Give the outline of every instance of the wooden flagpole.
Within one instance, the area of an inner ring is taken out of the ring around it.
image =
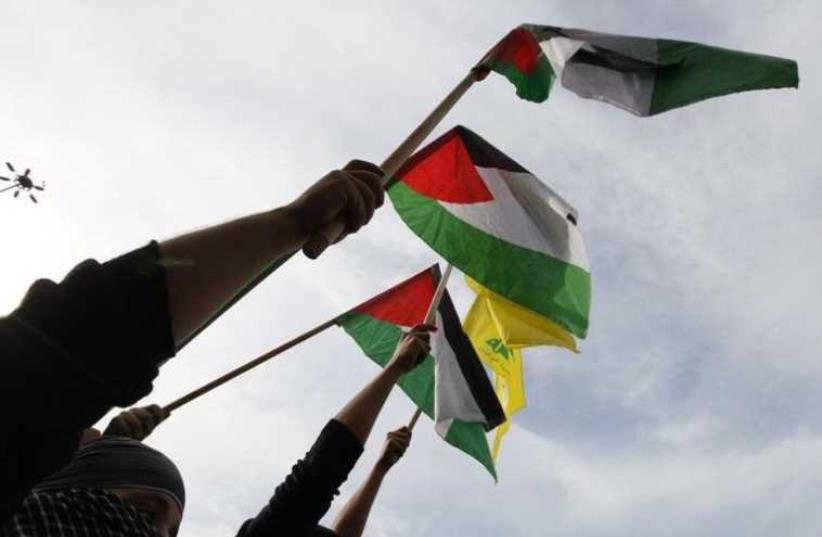
[[[383,162],[380,166],[384,174],[382,178],[383,187],[392,178],[403,164],[409,158],[460,99],[475,82],[484,78],[483,73],[480,69],[474,68],[463,78],[435,108],[394,151]],[[344,220],[340,219],[328,224],[316,234],[309,238],[303,246],[303,251],[306,256],[315,260],[329,245],[334,243],[342,234],[344,230]]]
[[[436,320],[436,313],[441,300],[445,293],[447,285],[452,269],[450,262],[447,266],[439,283],[426,315],[424,324],[432,325]],[[421,408],[418,406],[408,424],[408,428],[413,430],[422,412]]]
[[[334,325],[336,321],[336,318],[325,322],[308,331],[244,364],[208,383],[192,391],[163,407],[164,413],[169,413],[205,394],[246,372],[256,367],[302,342],[316,335]]]
[[[169,413],[194,400],[246,372],[260,365],[336,324],[336,317],[311,329],[296,337],[211,381],[171,402],[163,407],[164,413]],[[432,324],[436,317],[436,310],[444,293],[446,284],[452,268],[450,263],[446,268],[433,297],[425,318],[424,324]]]

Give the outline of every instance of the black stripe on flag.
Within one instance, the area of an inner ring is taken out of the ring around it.
[[[516,172],[530,173],[526,169],[489,143],[477,134],[463,126],[458,126],[452,129],[458,133],[474,165],[486,168],[492,168]]]
[[[445,337],[456,356],[461,372],[467,383],[472,395],[485,417],[485,428],[489,431],[506,421],[505,414],[472,344],[462,328],[458,315],[447,291],[443,295],[438,310],[442,320],[442,326],[437,328],[444,331]]]

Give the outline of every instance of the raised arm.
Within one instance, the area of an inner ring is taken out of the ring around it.
[[[39,279],[31,286],[19,307],[0,321],[0,395],[0,413],[6,417],[6,425],[0,435],[0,524],[14,511],[34,483],[57,470],[69,460],[78,446],[83,431],[95,423],[113,406],[127,406],[149,393],[160,363],[174,354],[175,348],[170,326],[163,269],[157,244],[153,243],[101,264],[91,259],[79,264],[60,282]]]
[[[335,419],[347,427],[360,441],[364,445],[388,395],[400,376],[417,366],[419,361],[427,355],[429,349],[428,332],[433,327],[421,325],[414,328],[401,339],[392,358],[380,374],[351,400],[337,415]]]
[[[74,268],[61,283],[41,279],[33,284],[20,306],[7,317],[0,317],[0,395],[0,413],[9,418],[0,439],[0,525],[14,511],[33,484],[67,462],[75,450],[83,432],[114,406],[127,406],[149,393],[159,365],[271,264],[294,252],[322,225],[343,214],[349,234],[357,231],[383,202],[383,190],[379,180],[381,171],[373,164],[355,160],[340,171],[331,172],[288,206],[174,238],[159,245],[154,243],[101,264],[90,259]]]
[[[407,427],[403,427],[388,433],[381,456],[361,486],[349,500],[340,512],[332,526],[332,530],[340,537],[360,537],[366,525],[372,507],[381,485],[389,470],[403,455],[409,446],[411,438],[411,430]]]
[[[292,471],[278,487],[268,504],[254,519],[246,521],[238,533],[238,537],[269,537],[280,535],[296,537],[313,535],[319,521],[327,511],[335,495],[358,459],[375,420],[394,384],[402,374],[414,368],[428,352],[427,327],[417,327],[403,338],[389,364],[353,398],[325,427],[306,456],[292,467]]]
[[[353,233],[370,220],[376,208],[382,205],[384,197],[380,169],[372,163],[354,160],[342,169],[330,172],[289,205],[274,210],[253,215],[179,236],[160,243],[164,261],[173,334],[178,347],[183,343],[270,265],[285,258],[298,250],[313,233],[341,214],[345,216],[348,233]]]

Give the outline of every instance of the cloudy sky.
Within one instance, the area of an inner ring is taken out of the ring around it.
[[[516,417],[498,463],[500,481],[496,485],[478,464],[437,439],[429,420],[417,426],[412,448],[384,485],[366,532],[370,536],[487,535],[628,536],[822,535],[822,360],[822,260],[818,133],[821,122],[818,19],[822,10],[816,1],[658,1],[356,2],[39,2],[4,0],[0,5],[0,161],[10,160],[49,185],[38,206],[0,194],[3,246],[0,287],[2,311],[12,310],[35,277],[61,278],[72,265],[87,257],[107,258],[158,238],[286,203],[324,173],[356,157],[380,162],[497,38],[522,21],[621,33],[680,38],[793,58],[800,64],[801,88],[723,97],[645,120],[558,89],[543,106],[519,101],[506,81],[493,76],[471,90],[438,130],[465,124],[527,167],[577,206],[591,261],[595,287],[590,334],[578,356],[550,348],[525,351],[529,406]],[[182,537],[230,536],[245,518],[253,516],[330,416],[377,370],[340,330],[334,328],[177,413],[149,439],[178,462],[187,480],[189,499]],[[315,262],[294,258],[168,364],[147,401],[161,404],[361,301],[437,259],[386,206],[370,226]],[[382,433],[408,420],[414,408],[399,390],[391,396],[364,455],[326,521],[356,487],[376,457]],[[469,307],[470,294],[458,277],[450,287],[462,313]]]

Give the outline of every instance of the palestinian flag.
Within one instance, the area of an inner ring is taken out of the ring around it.
[[[468,129],[458,126],[445,134],[409,159],[389,185],[388,193],[399,215],[418,236],[453,265],[488,289],[556,323],[577,337],[584,338],[587,332],[590,303],[590,277],[586,251],[577,225],[578,215],[573,207],[524,168]]]
[[[674,40],[625,36],[572,29],[525,24],[513,30],[480,61],[478,67],[493,70],[505,76],[516,86],[518,96],[529,101],[541,102],[547,99],[554,77],[559,78],[563,86],[580,96],[606,102],[639,116],[649,116],[710,98],[743,91],[798,86],[797,63],[791,60]]]
[[[421,364],[401,378],[398,384],[419,408],[436,422],[436,430],[446,441],[465,452],[483,464],[496,480],[496,472],[485,434],[505,421],[505,414],[471,343],[463,331],[456,310],[446,290],[437,309],[436,325],[439,329],[431,334],[431,353]],[[439,268],[435,265],[360,305],[337,319],[337,324],[352,336],[367,356],[381,366],[386,366],[404,332],[423,322],[440,278]]]

